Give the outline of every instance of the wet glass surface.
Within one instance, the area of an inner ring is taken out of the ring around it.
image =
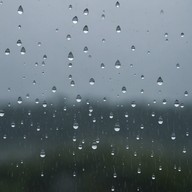
[[[192,29],[191,24],[192,4],[191,0],[159,1],[148,0],[143,2],[137,0],[103,1],[71,0],[67,1],[55,0],[15,1],[5,0],[0,2],[0,96],[0,191],[27,192],[46,192],[117,191],[123,192],[130,191],[181,191],[192,192],[192,121],[191,86],[192,78],[191,74],[192,50]]]

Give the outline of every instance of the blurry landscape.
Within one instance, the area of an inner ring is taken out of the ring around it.
[[[27,104],[22,103],[15,106],[8,105],[1,110],[0,125],[0,191],[27,192],[39,192],[43,191],[52,192],[69,191],[73,192],[94,191],[102,192],[107,191],[179,191],[192,191],[192,141],[191,137],[192,113],[192,106],[188,105],[182,108],[168,105],[164,105],[160,108],[155,105],[125,103],[122,105],[111,105],[106,102],[100,103],[82,102],[73,104],[69,104],[64,100],[59,99],[55,105],[50,101],[39,104]]]

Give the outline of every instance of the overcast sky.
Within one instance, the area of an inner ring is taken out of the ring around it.
[[[43,100],[58,94],[66,95],[74,100],[77,94],[81,94],[82,98],[86,96],[92,98],[95,96],[102,99],[103,97],[122,100],[129,98],[137,100],[145,98],[161,100],[165,98],[179,99],[186,102],[191,100],[192,66],[192,0],[168,0],[148,0],[144,3],[140,0],[120,0],[120,7],[115,6],[116,1],[106,0],[93,0],[95,1],[77,0],[66,1],[60,0],[45,0],[21,1],[4,0],[0,7],[0,91],[0,101],[8,100],[12,100],[16,101],[19,96],[25,99],[26,94],[30,94],[30,99],[32,102],[36,98]],[[118,59],[122,63],[119,69],[115,68],[115,63]],[[73,61],[68,60],[69,51],[73,53],[74,57]],[[19,15],[17,11],[20,5],[22,5],[24,12]],[[86,24],[89,28],[89,32],[85,34],[82,29]],[[157,85],[157,80],[161,76],[163,80],[163,85]],[[21,55],[20,51],[23,46],[26,50],[26,55]],[[78,21],[75,25],[71,19],[77,15]],[[95,84],[90,86],[89,82],[90,78],[94,78]],[[89,10],[89,14],[84,16],[83,12],[87,7]],[[56,86],[58,92],[54,93],[51,91],[53,86]],[[10,48],[10,54],[5,56],[5,49]],[[189,91],[189,97],[184,97],[184,91]],[[18,47],[16,43],[20,38],[22,45]],[[127,92],[123,94],[121,90],[125,85]],[[117,33],[115,27],[120,26],[121,32]],[[88,48],[88,52],[84,54],[83,50],[86,45]],[[66,38],[67,34],[71,34],[71,41]],[[75,86],[73,87],[69,84],[73,79]],[[105,68],[101,69],[101,63],[104,63]],[[135,46],[135,51],[130,50],[133,45]],[[43,55],[47,55],[47,60],[43,59]],[[178,62],[181,68],[175,67]],[[145,90],[143,94],[140,93],[141,89]],[[73,9],[68,9],[71,3]],[[44,60],[46,66],[41,66]],[[71,61],[72,67],[67,66]],[[102,18],[102,14],[105,14],[105,19]],[[21,24],[21,30],[17,27]],[[41,46],[38,46],[38,42],[41,42]],[[69,79],[69,75],[72,75],[72,79]],[[144,80],[140,77],[144,74]],[[33,83],[34,79],[36,82],[35,86]],[[165,38],[165,33],[169,34]],[[37,61],[38,66],[34,66]],[[184,32],[184,36],[180,35]],[[101,41],[105,38],[105,42]]]

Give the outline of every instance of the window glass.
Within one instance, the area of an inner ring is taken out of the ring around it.
[[[28,192],[37,191],[57,192],[106,191],[192,191],[192,140],[191,133],[192,121],[191,88],[192,36],[191,18],[192,14],[192,0],[174,0],[167,1],[148,0],[144,2],[137,0],[104,1],[100,0],[70,0],[66,1],[56,0],[13,1],[9,0],[2,0],[0,6],[0,123],[0,191]]]

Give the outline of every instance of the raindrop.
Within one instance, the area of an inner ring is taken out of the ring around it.
[[[152,178],[152,180],[155,180],[155,175],[153,173]]]
[[[19,15],[23,14],[24,10],[23,12],[23,7],[20,5],[17,12],[19,13],[17,14],[21,14]]]
[[[127,91],[125,86],[123,86],[122,89],[122,93],[126,93]]]
[[[0,117],[3,117],[5,114],[4,110],[0,110]]]
[[[42,105],[45,109],[47,106],[47,102],[45,100]]]
[[[176,107],[179,107],[179,101],[176,99],[174,103],[175,108]]]
[[[20,51],[21,55],[24,55],[26,52],[25,48],[23,46]]]
[[[114,130],[117,132],[121,131],[120,130],[120,125],[118,121],[116,124],[115,122]]]
[[[135,101],[132,101],[131,106],[131,107],[135,108],[133,107],[136,107],[136,105]]]
[[[69,34],[66,36],[67,40],[71,40],[71,35]]]
[[[74,120],[73,126],[73,130],[74,128],[75,130],[79,128],[79,124],[75,121],[77,120]]]
[[[103,63],[102,62],[100,66],[103,70],[105,68],[105,64]]]
[[[74,18],[73,16],[72,22],[75,24],[79,23],[78,22],[78,17],[76,15]]]
[[[57,89],[56,86],[53,86],[52,88],[52,92],[55,93],[56,93]]]
[[[174,132],[171,134],[171,140],[175,140],[176,138],[176,136]]]
[[[83,14],[87,16],[89,13],[89,11],[87,7],[85,10],[84,8]]]
[[[185,91],[184,94],[187,98],[188,95],[188,91]]]
[[[44,150],[42,149],[40,153],[40,157],[43,158],[45,158],[46,155]]]
[[[75,85],[75,81],[73,79],[70,84],[73,88]]]
[[[105,14],[102,14],[101,17],[103,19],[105,19]]]
[[[182,31],[181,35],[182,39],[184,37],[184,33]]]
[[[163,81],[161,77],[160,76],[157,80],[157,84],[160,85],[164,84],[163,83]]]
[[[180,64],[178,62],[176,65],[177,70],[178,69],[180,68]]]
[[[22,104],[22,98],[20,97],[18,97],[17,103],[20,104]]]
[[[68,56],[68,60],[72,61],[74,58],[73,53],[71,52],[69,52]]]
[[[115,63],[115,66],[118,70],[121,66],[121,64],[119,60],[118,59]]]
[[[20,40],[18,40],[16,44],[18,45],[16,46],[21,46],[22,45],[22,41]]]
[[[132,52],[133,51],[135,51],[135,46],[133,44],[131,47]]]
[[[158,124],[161,124],[159,125],[163,124],[163,118],[160,116],[158,120]]]
[[[121,27],[119,26],[116,27],[116,32],[119,33],[121,32]]]
[[[87,53],[88,52],[88,48],[89,47],[85,46],[83,51],[85,52],[83,53]]]
[[[120,4],[118,0],[115,5],[118,9],[120,6]]]
[[[95,82],[94,78],[90,78],[89,83],[90,85],[94,85],[95,83]]]
[[[167,104],[167,103],[166,99],[163,99],[163,103],[162,101],[163,105]]]
[[[82,99],[80,95],[77,95],[76,100],[77,102],[81,102]]]
[[[86,24],[83,28],[83,32],[86,33],[88,33],[89,30],[87,25]]]
[[[9,55],[10,53],[10,49],[8,47],[5,51],[5,55]]]
[[[94,142],[92,144],[92,149],[95,150],[97,149],[97,144],[98,143]]]
[[[168,37],[168,33],[166,33],[163,35],[167,38]]]

